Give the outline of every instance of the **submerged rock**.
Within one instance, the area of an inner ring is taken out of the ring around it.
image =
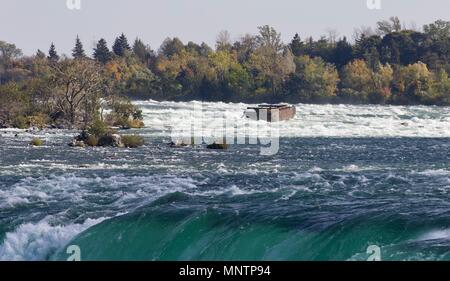
[[[224,150],[225,150],[229,148],[229,145],[227,144],[218,144],[214,143],[209,145],[208,144],[207,149]]]
[[[190,145],[183,143],[185,142],[176,142],[176,143],[172,141],[172,142],[169,143],[169,146],[173,148],[180,148],[187,147]]]
[[[84,147],[87,145],[83,142],[85,141],[80,141],[75,139],[71,142],[73,143],[69,143],[69,146],[74,147]]]

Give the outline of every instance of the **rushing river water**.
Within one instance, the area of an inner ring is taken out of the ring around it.
[[[366,260],[368,246],[380,247],[381,260],[450,260],[450,108],[421,107],[298,105],[296,119],[278,124],[279,149],[275,155],[261,155],[259,145],[233,145],[226,151],[207,150],[202,145],[185,148],[169,148],[173,127],[189,127],[191,109],[201,103],[160,103],[149,101],[137,103],[143,110],[147,127],[138,132],[146,138],[146,146],[136,149],[92,148],[71,148],[66,145],[77,132],[59,130],[36,132],[13,130],[0,130],[0,260],[65,260],[67,245],[80,246],[82,260]],[[219,113],[232,120],[239,120],[247,104],[204,103],[203,123],[210,124],[220,122],[213,116]],[[46,142],[41,148],[27,145],[33,137],[42,137]]]

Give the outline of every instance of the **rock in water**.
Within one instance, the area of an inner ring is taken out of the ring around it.
[[[84,142],[83,141],[79,141],[75,139],[72,141],[73,142],[69,144],[69,146],[74,147],[84,147],[86,146]]]
[[[82,141],[84,142],[88,140],[89,138],[89,133],[88,135],[87,131],[83,131],[74,139],[77,141]]]
[[[185,142],[170,142],[169,145],[170,147],[175,148],[180,148],[187,147],[190,145],[183,143]]]
[[[225,150],[229,148],[229,145],[227,144],[218,144],[214,143],[207,146],[208,149],[222,150]]]
[[[124,147],[121,136],[117,134],[107,134],[99,139],[98,144],[98,146],[108,147],[106,146],[113,147]]]

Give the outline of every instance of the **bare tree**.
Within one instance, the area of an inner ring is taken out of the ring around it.
[[[353,40],[355,41],[359,39],[363,36],[365,37],[369,37],[377,34],[376,33],[371,27],[364,26],[360,26],[362,27],[356,28],[354,29],[353,36]]]
[[[234,43],[233,47],[237,52],[238,62],[243,63],[248,60],[251,54],[257,49],[258,45],[257,40],[255,36],[250,34],[246,34],[241,37],[238,41]]]
[[[330,29],[332,28],[328,29],[327,30],[328,36],[328,40],[329,44],[332,44],[330,45],[335,46],[337,39],[339,35],[338,31],[334,29]]]
[[[230,34],[227,30],[224,30],[220,31],[216,39],[216,49],[217,51],[230,50],[232,46],[231,38]]]
[[[51,79],[52,85],[57,94],[56,102],[58,108],[62,111],[72,127],[76,126],[82,119],[86,125],[97,113],[100,97],[104,89],[104,77],[100,67],[93,61],[88,59],[72,60],[65,59],[56,64],[52,65],[51,72]]]
[[[399,18],[397,17],[392,17],[388,20],[379,21],[377,24],[377,33],[380,35],[385,35],[394,32],[400,32],[403,28]]]

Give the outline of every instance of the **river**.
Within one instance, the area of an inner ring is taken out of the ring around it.
[[[406,107],[383,106],[317,105],[298,105],[295,119],[274,125],[277,133],[277,149],[267,156],[261,153],[262,144],[234,144],[227,150],[207,150],[204,145],[174,149],[168,146],[174,131],[191,127],[192,108],[201,108],[203,125],[223,124],[223,115],[232,122],[241,120],[246,104],[141,101],[135,103],[142,108],[146,126],[143,130],[126,132],[142,134],[147,144],[137,149],[93,148],[71,148],[66,146],[77,132],[64,130],[31,131],[0,129],[0,260],[66,260],[69,256],[65,251],[70,244],[79,247],[82,260],[368,260],[367,249],[374,246],[380,250],[380,258],[384,260],[450,260],[450,108],[418,106]],[[249,122],[248,135],[258,135],[258,129],[269,126],[262,122]],[[35,137],[45,139],[45,146],[32,148],[28,143]],[[211,130],[205,129],[205,135],[212,134]]]

